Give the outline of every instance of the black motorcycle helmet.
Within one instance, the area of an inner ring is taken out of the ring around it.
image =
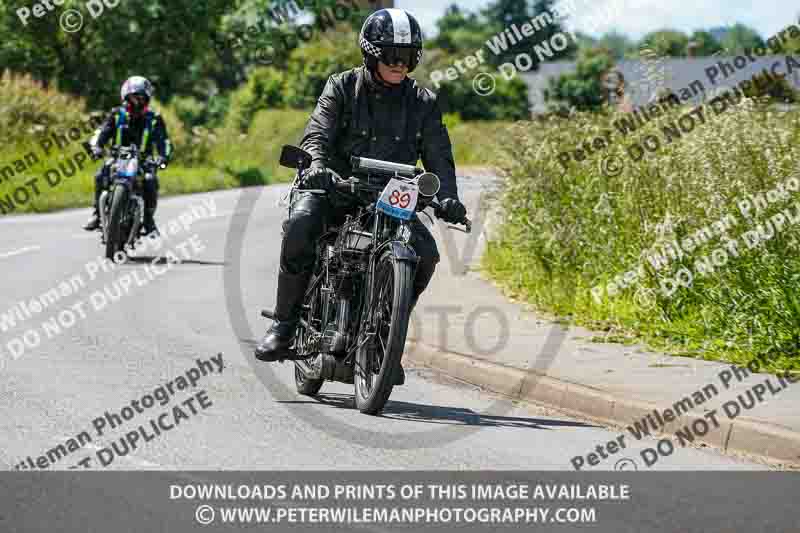
[[[376,70],[379,59],[388,65],[396,64],[399,60],[408,65],[409,73],[415,70],[422,58],[423,52],[423,37],[420,25],[414,16],[402,9],[389,8],[379,10],[369,16],[362,27],[359,40],[365,65],[371,70]]]

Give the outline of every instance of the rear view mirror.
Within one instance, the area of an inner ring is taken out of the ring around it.
[[[428,172],[426,172],[418,177],[418,188],[419,192],[422,196],[430,198],[438,194],[440,187],[440,180],[436,174]]]
[[[312,161],[312,156],[301,148],[289,145],[285,145],[282,149],[280,157],[280,166],[302,170],[309,167]]]

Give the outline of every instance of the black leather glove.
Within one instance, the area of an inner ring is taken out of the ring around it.
[[[339,179],[338,175],[333,171],[324,167],[315,166],[310,168],[303,173],[302,182],[303,188],[310,189],[317,189],[328,190],[332,187],[334,179]]]
[[[446,222],[455,224],[463,222],[467,212],[465,207],[458,199],[452,198],[447,198],[440,203],[441,207],[437,210],[436,215],[441,218]]]

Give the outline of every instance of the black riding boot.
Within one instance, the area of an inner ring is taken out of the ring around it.
[[[255,357],[259,360],[265,362],[271,362],[288,359],[289,349],[295,335],[297,323],[310,276],[307,274],[293,275],[280,271],[278,279],[277,301],[275,309],[275,320],[260,343],[255,350]]]
[[[158,235],[158,230],[156,226],[154,216],[156,209],[154,208],[145,208],[143,220],[144,232],[145,236],[155,232],[156,235]]]
[[[96,185],[95,192],[95,200],[92,214],[83,229],[90,231],[94,231],[100,228],[100,220],[98,208],[100,193],[101,195],[101,190]]]

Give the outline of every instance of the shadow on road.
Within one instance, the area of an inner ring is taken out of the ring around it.
[[[145,263],[162,265],[167,263],[167,258],[161,256],[157,257],[153,256],[129,256],[128,261],[130,263]],[[196,260],[181,260],[178,264],[219,266],[226,266],[225,262],[206,261]]]
[[[496,416],[478,413],[470,409],[445,406],[427,405],[398,401],[389,400],[380,417],[404,421],[456,425],[488,427],[507,427],[537,429],[551,429],[551,427],[602,427],[595,425],[576,421],[506,416]],[[355,409],[353,395],[328,393],[318,395],[314,399],[277,401],[277,403],[294,404],[314,404],[346,409]]]

